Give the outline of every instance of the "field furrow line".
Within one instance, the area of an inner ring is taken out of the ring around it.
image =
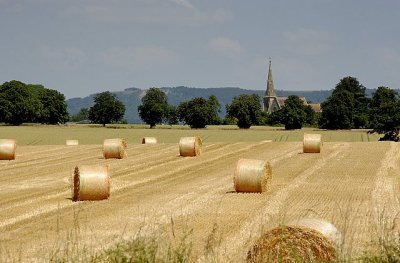
[[[115,194],[116,192],[136,186],[141,185],[162,179],[179,172],[195,167],[201,166],[225,157],[234,155],[238,153],[247,151],[254,147],[262,145],[263,143],[247,146],[233,152],[230,152],[225,155],[221,155],[203,160],[199,163],[189,164],[173,170],[169,172],[158,175],[148,178],[135,181],[129,183],[117,184],[114,183],[111,189],[111,194]],[[0,229],[24,221],[44,215],[56,210],[57,209],[62,209],[73,205],[73,202],[63,203],[55,205],[55,204],[52,205],[47,202],[46,208],[40,208],[34,211],[28,212],[13,218],[7,219],[0,223]],[[57,193],[44,196],[25,201],[23,205],[29,205],[33,203],[37,203],[39,201],[48,201],[55,198],[59,197],[62,195],[67,195],[69,191],[65,191]],[[138,173],[142,174],[152,170],[155,167],[150,167],[140,171],[136,171],[130,174]],[[221,150],[221,146],[217,151]],[[22,206],[17,204],[16,204],[16,206]],[[233,145],[241,144],[237,143]]]
[[[144,235],[149,235],[164,225],[170,223],[171,218],[173,219],[185,217],[197,211],[202,210],[212,201],[216,202],[225,196],[226,193],[231,191],[233,187],[232,177],[233,173],[233,169],[220,168],[227,164],[236,163],[237,155],[233,155],[227,158],[220,159],[212,163],[211,170],[216,170],[222,169],[224,173],[218,173],[218,177],[213,176],[208,178],[201,179],[201,182],[197,182],[198,176],[203,170],[208,172],[211,166],[201,166],[199,169],[189,170],[184,173],[179,172],[173,176],[169,177],[164,180],[156,180],[150,184],[146,184],[141,187],[136,188],[136,192],[125,192],[114,197],[113,201],[118,203],[118,199],[124,200],[128,200],[132,199],[132,195],[137,195],[137,191],[144,192],[148,192],[147,188],[164,188],[169,185],[174,185],[176,188],[179,185],[184,185],[194,190],[179,195],[175,198],[166,202],[163,200],[163,205],[158,207],[151,215],[151,218],[156,218],[155,224],[149,224],[140,227],[141,231]],[[274,157],[268,159],[271,163],[276,164],[298,153],[298,146],[294,146],[285,151],[275,155],[269,154]],[[146,221],[147,215],[139,215],[133,220],[136,222],[142,222]],[[197,187],[190,187],[191,184],[195,184]],[[113,244],[107,244],[108,247]],[[215,169],[213,167],[219,167]]]
[[[31,193],[31,192],[26,195],[14,196],[7,196],[6,200],[2,199],[2,205],[0,211],[1,212],[18,207],[31,204],[43,200],[47,200],[52,198],[56,198],[67,193],[67,191],[60,193],[56,193],[60,191],[60,187],[55,187],[54,190],[43,190],[41,189],[37,192]],[[159,158],[166,154],[170,153],[173,148],[176,148],[176,146],[171,146],[166,148],[161,151],[157,151],[155,155],[153,152],[144,158],[148,159],[155,159],[155,162],[143,162],[143,155],[135,155],[135,158],[139,157],[141,158],[139,164],[135,165],[128,165],[128,168],[115,169],[111,174],[111,178],[118,178],[118,174],[124,172],[124,170],[129,170],[136,169],[134,170],[142,169],[142,167],[154,167],[154,165],[163,164],[167,165],[170,160],[174,160],[177,158],[174,154],[171,158]],[[51,170],[46,170],[46,174],[50,176],[55,178],[59,178],[58,174],[66,174],[65,179],[65,185],[69,184],[68,177],[70,170],[67,172],[63,172],[51,173]],[[215,145],[209,145],[204,148],[208,149],[212,149],[212,151],[208,151],[209,154],[216,150],[220,150],[222,148]],[[52,164],[51,167],[54,167],[55,172],[60,170],[57,165]],[[59,180],[54,180],[54,184],[59,184]],[[35,175],[29,172],[29,177],[34,176]],[[84,159],[80,159],[80,162],[84,161]],[[16,178],[15,180],[21,181],[20,179]],[[12,203],[12,205],[7,205],[7,203]],[[36,173],[39,174],[43,172],[41,171]],[[7,181],[8,185],[10,183],[8,179]],[[21,176],[26,177],[26,174]],[[75,160],[71,162],[76,162]],[[65,162],[62,164],[65,165]]]
[[[68,151],[64,151],[60,152],[50,155],[40,155],[36,158],[21,161],[19,160],[11,165],[8,165],[6,169],[2,170],[5,171],[19,169],[26,167],[33,166],[37,166],[41,164],[46,164],[51,161],[61,161],[68,156],[79,159],[77,157],[87,155],[87,152],[78,151],[76,147],[75,149],[65,149]],[[98,146],[91,148],[86,148],[84,149],[91,152],[93,151],[98,150]],[[56,157],[57,158],[52,158],[52,157]]]
[[[68,164],[75,165],[79,165],[80,163],[84,163],[89,160],[96,159],[94,160],[102,159],[102,151],[99,150],[99,147],[88,149],[80,149],[74,152],[64,153],[57,155],[57,158],[50,158],[42,162],[35,162],[34,164],[35,168],[33,174],[31,169],[29,172],[29,176],[33,176],[36,174],[43,174],[43,170],[45,170],[46,174],[49,174],[49,168],[54,168],[52,169],[58,171],[61,164],[64,166]],[[135,154],[135,158],[139,157],[143,158],[142,155],[147,155],[147,158],[151,158],[154,153],[149,150],[151,149],[146,149],[146,151],[140,152],[137,154]],[[14,174],[16,169],[23,169],[22,165],[23,166],[32,166],[32,164],[24,163],[17,167],[9,167],[9,172]],[[21,177],[25,177],[27,175],[21,174],[21,176],[14,176],[5,178],[7,183],[11,179],[17,180]],[[164,152],[164,148],[160,155],[158,150],[156,156],[161,156]],[[167,148],[165,152],[169,150],[175,148],[172,146]],[[2,173],[2,177],[6,175],[5,173]],[[112,162],[114,160],[108,160],[108,162]],[[96,155],[97,151],[99,153],[97,157]],[[58,157],[61,155],[63,157]],[[84,156],[84,158],[81,157]]]
[[[123,185],[119,185],[112,190],[117,191],[121,190],[135,186],[144,184],[155,181],[159,181],[160,179],[168,177],[172,175],[180,173],[185,175],[189,172],[193,172],[195,170],[199,170],[192,168],[205,166],[209,163],[215,162],[220,159],[235,155],[241,152],[245,152],[259,145],[260,144],[254,144],[237,150],[228,152],[224,155],[225,154],[218,155],[215,158],[215,151],[213,154],[207,155],[207,157],[199,162],[196,162],[192,164],[180,165],[175,164],[182,163],[187,163],[187,159],[186,161],[185,158],[180,158],[167,164],[162,164],[154,167],[150,167],[137,171],[127,173],[118,178],[123,178],[131,176],[133,174],[137,176],[147,173],[161,166],[170,166],[179,167],[158,175],[150,177],[129,183],[125,182]],[[238,143],[228,145],[219,148],[216,152],[224,152],[228,149],[241,143]],[[182,172],[186,171],[186,173]]]
[[[375,186],[372,192],[371,200],[374,214],[373,218],[375,222],[376,231],[382,235],[389,234],[382,232],[394,222],[399,217],[400,206],[397,193],[395,189],[397,177],[400,171],[399,165],[400,151],[397,143],[390,142],[390,149],[386,152],[385,156],[382,160],[376,176]]]
[[[147,167],[151,166],[152,167],[157,166],[163,164],[169,164],[175,160],[180,160],[179,154],[179,150],[176,146],[172,146],[155,153],[151,152],[145,157],[135,155],[134,163],[126,166],[120,165],[114,169],[112,174],[113,178],[118,178],[125,175],[127,171],[131,171],[133,170],[137,171],[142,169],[142,167]],[[216,151],[220,151],[222,147],[228,147],[228,145],[222,146],[218,144],[205,145],[204,148],[208,154],[214,153]],[[173,154],[172,149],[176,150],[176,154]],[[146,161],[150,159],[150,163]],[[163,156],[168,153],[168,156]]]
[[[163,204],[163,206],[158,209],[155,215],[157,219],[157,225],[166,224],[170,223],[171,218],[185,217],[203,208],[212,200],[214,200],[222,198],[219,193],[225,189],[226,192],[233,188],[233,168],[232,171],[228,171],[218,177],[213,177],[206,181],[207,182],[202,181],[202,184],[195,189],[195,191],[181,195],[172,201]],[[298,154],[298,147],[294,147],[269,160],[272,165],[274,165],[293,156],[293,155]],[[179,182],[181,181],[181,177],[187,177],[191,174],[197,174],[207,168],[203,168],[189,173],[188,172],[183,175],[177,175],[170,179],[171,181],[175,180]],[[155,231],[158,229],[153,226],[142,227],[143,234],[148,230]],[[225,163],[231,160],[224,159],[219,162],[213,162],[213,166],[220,166],[221,162]],[[238,157],[234,156],[231,156],[232,159]],[[139,220],[143,220],[143,218],[138,218]],[[294,151],[293,148],[297,148]]]
[[[279,214],[289,196],[293,191],[301,186],[309,177],[327,164],[331,160],[335,158],[343,152],[345,148],[350,147],[346,143],[344,147],[336,146],[334,151],[327,156],[322,158],[314,165],[295,177],[288,185],[277,192],[268,200],[263,210],[258,213],[254,220],[247,221],[241,228],[238,233],[228,236],[216,249],[221,256],[225,255],[236,255],[238,250],[244,247],[248,241],[254,238],[253,234],[258,232],[261,226],[266,222],[270,221],[270,219]],[[198,259],[198,262],[205,262],[207,256],[205,255]]]

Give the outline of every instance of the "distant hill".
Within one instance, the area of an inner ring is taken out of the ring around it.
[[[243,94],[257,94],[263,98],[265,90],[250,90],[233,87],[211,88],[194,88],[181,86],[179,87],[163,87],[161,88],[168,96],[169,103],[176,106],[181,102],[189,100],[196,97],[203,97],[207,98],[212,95],[215,95],[218,99],[221,105],[221,117],[225,116],[225,105],[230,103],[234,97]],[[125,118],[130,123],[142,123],[137,111],[137,107],[141,104],[141,99],[145,94],[146,90],[142,90],[137,88],[128,88],[123,91],[113,92],[125,105],[126,109]],[[278,96],[286,96],[293,95],[302,96],[306,98],[308,102],[317,103],[321,103],[331,94],[332,90],[310,91],[292,91],[276,90]],[[96,94],[93,94],[83,98],[73,98],[67,100],[68,112],[72,115],[78,113],[81,108],[88,108],[93,106],[93,99]],[[367,89],[366,93],[369,97],[374,90]]]

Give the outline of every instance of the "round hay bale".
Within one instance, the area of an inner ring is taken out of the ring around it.
[[[142,144],[157,144],[157,139],[154,137],[143,137],[142,140]]]
[[[342,237],[340,232],[334,225],[329,222],[325,220],[313,218],[301,218],[303,219],[296,220],[289,223],[288,225],[292,225],[309,228],[313,229],[321,233],[324,237],[328,238],[331,242],[333,242],[335,246],[339,247],[340,246],[342,241]]]
[[[234,173],[234,188],[236,192],[266,192],[270,187],[270,183],[272,175],[272,170],[269,162],[264,161],[260,160],[246,159],[240,159],[237,164],[236,169]]]
[[[96,166],[84,166],[78,166],[73,170],[71,175],[72,181],[72,200],[75,201],[100,200],[108,199],[110,194],[110,180],[108,172],[108,165]]]
[[[0,160],[14,160],[16,155],[16,141],[12,139],[0,139]]]
[[[69,146],[75,146],[79,145],[79,141],[77,140],[66,140],[66,145]]]
[[[195,137],[183,137],[180,139],[179,146],[180,156],[187,157],[199,156],[201,154],[202,142],[201,138],[197,136]]]
[[[118,138],[114,139],[105,139],[103,143],[103,155],[105,159],[113,158],[122,159],[127,156],[126,155],[126,151],[125,151],[127,144],[126,146],[126,141],[123,139]]]
[[[320,153],[323,145],[323,143],[321,134],[304,134],[303,141],[303,153]]]
[[[315,219],[299,220],[293,225],[282,226],[273,229],[262,235],[250,249],[247,254],[247,262],[285,262],[289,263],[300,262],[336,262],[337,257],[336,244],[331,238],[331,233],[336,232],[335,236],[340,235],[336,228],[328,222]]]

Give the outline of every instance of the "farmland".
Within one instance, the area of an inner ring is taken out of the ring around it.
[[[18,142],[16,161],[0,161],[0,177],[2,188],[0,195],[0,261],[48,261],[59,258],[73,260],[89,255],[98,254],[123,240],[128,240],[137,235],[160,238],[167,243],[179,245],[183,238],[191,246],[190,261],[209,262],[244,262],[247,250],[263,231],[302,217],[312,217],[324,219],[333,223],[342,233],[343,239],[339,249],[340,256],[345,259],[358,258],[366,251],[375,249],[382,234],[388,237],[399,230],[396,221],[400,205],[398,199],[399,188],[400,150],[397,143],[377,142],[377,135],[369,135],[362,131],[339,131],[335,132],[307,130],[288,132],[273,128],[254,128],[250,130],[223,130],[215,127],[205,130],[173,129],[165,128],[151,130],[138,127],[111,129],[95,127],[59,127],[35,126],[11,127],[0,126],[0,138],[16,138]],[[111,194],[109,200],[92,202],[72,202],[69,178],[70,173],[75,165],[93,165],[108,164],[110,169],[111,183]],[[233,174],[237,161],[241,158],[268,160],[272,167],[271,189],[266,193],[234,193],[233,188]],[[204,140],[203,153],[200,157],[186,158],[179,157],[178,143],[180,136],[200,135]],[[102,139],[124,137],[128,141],[127,159],[104,159],[102,155]],[[321,154],[303,154],[301,141],[304,131],[322,133],[325,143]],[[157,136],[159,145],[140,145],[140,139],[144,136]],[[79,139],[80,146],[65,146],[65,139]]]

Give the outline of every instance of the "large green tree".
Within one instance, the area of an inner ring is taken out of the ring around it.
[[[104,126],[109,123],[121,121],[124,115],[125,111],[125,106],[115,95],[108,91],[97,94],[94,98],[94,104],[89,110],[89,118],[92,122],[101,124]]]
[[[291,95],[285,100],[285,104],[282,110],[283,119],[282,119],[284,126],[285,124],[285,129],[289,130],[294,129],[301,129],[306,119],[306,115],[304,102],[297,96],[293,95]]]
[[[163,122],[161,121],[168,119],[170,113],[172,113],[168,103],[168,99],[165,93],[161,89],[155,88],[150,88],[142,98],[142,105],[138,105],[138,112],[140,117],[145,123],[150,125],[150,128],[154,128],[158,124]]]
[[[64,123],[69,120],[69,115],[67,111],[67,106],[64,95],[56,90],[44,88],[38,90],[38,97],[42,104],[43,108],[39,120],[41,123],[52,124]]]
[[[257,125],[261,115],[261,106],[260,99],[259,95],[255,94],[243,94],[233,98],[232,102],[226,106],[227,114],[232,118],[237,118],[237,127],[246,129],[249,128],[253,125]]]
[[[321,128],[332,129],[339,129],[362,128],[368,126],[368,105],[369,101],[365,94],[365,87],[359,83],[357,79],[353,77],[345,77],[337,84],[330,97],[324,102],[321,105],[322,112],[319,124]]]
[[[371,131],[385,135],[379,140],[399,141],[400,121],[400,103],[399,98],[397,92],[387,87],[378,87],[377,91],[373,95],[370,106],[370,126],[373,130]]]
[[[205,128],[207,125],[212,124],[220,123],[221,121],[218,116],[218,113],[220,106],[219,102],[215,96],[210,96],[208,100],[202,97],[198,97],[188,101],[180,103],[177,108],[177,113],[179,120],[187,124],[192,128]]]
[[[0,122],[3,122],[15,125],[19,125],[25,122],[34,122],[39,121],[41,114],[43,110],[43,106],[40,100],[30,88],[25,84],[19,81],[14,80],[12,81],[3,83],[0,87]]]

